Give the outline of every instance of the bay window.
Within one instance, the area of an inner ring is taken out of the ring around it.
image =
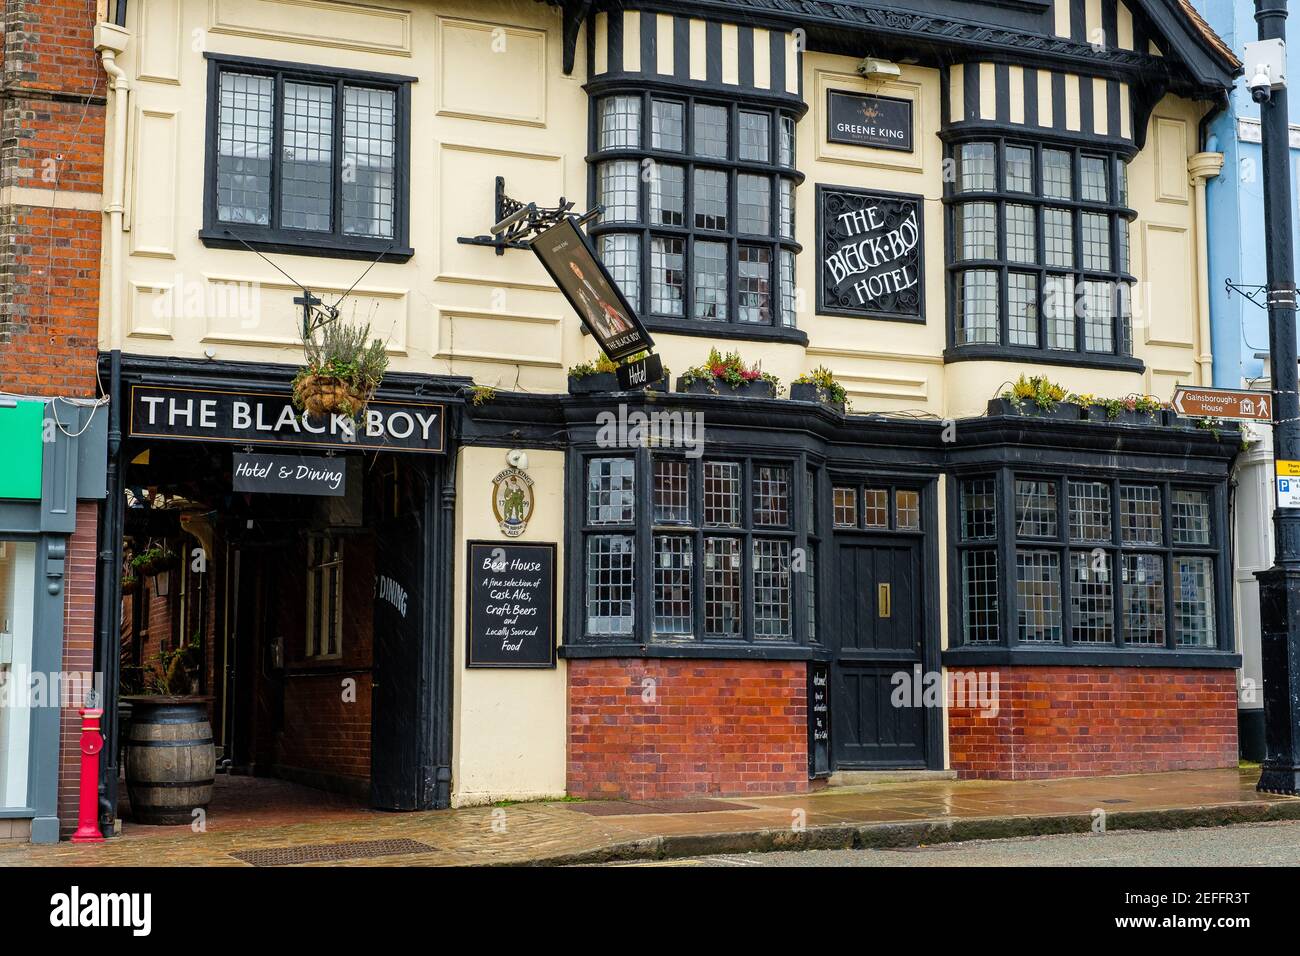
[[[793,644],[816,638],[816,540],[813,509],[815,473],[793,461],[772,461],[733,456],[697,460],[663,453],[617,455],[596,454],[582,458],[580,499],[581,529],[581,641],[592,643]]]
[[[1014,645],[1045,647],[1160,649],[1171,651],[1202,651],[1232,648],[1218,603],[1225,589],[1221,491],[1214,486],[1142,479],[1039,474],[1005,469],[992,474],[962,477],[956,484],[955,579],[958,631],[964,646]]]
[[[1126,165],[1119,153],[996,139],[952,143],[953,181],[947,189],[951,248],[949,267],[950,339],[949,359],[991,357],[1127,368],[1141,365],[1131,354],[1131,277],[1128,257],[1130,221],[1136,214],[1126,207]]]
[[[714,101],[686,94],[615,92],[593,98],[592,200],[604,209],[591,231],[600,256],[649,327],[696,334],[768,338],[796,337],[794,189],[800,177],[794,168],[794,116],[782,108]]]

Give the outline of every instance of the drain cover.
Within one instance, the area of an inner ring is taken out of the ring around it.
[[[1125,804],[1132,803],[1132,800],[1119,798],[1115,798],[1113,799],[1106,799],[1101,801],[1102,803],[1109,804]]]
[[[228,855],[251,865],[260,867],[369,858],[396,855],[434,852],[435,848],[427,844],[408,839],[389,839],[382,840],[267,848],[233,852]]]

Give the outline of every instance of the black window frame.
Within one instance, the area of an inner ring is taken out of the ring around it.
[[[598,204],[601,165],[622,160],[636,163],[638,181],[637,220],[629,222],[594,221],[587,229],[599,253],[605,234],[637,235],[639,280],[633,306],[650,331],[728,339],[807,343],[807,333],[798,328],[797,311],[790,326],[782,325],[781,254],[788,253],[793,257],[795,271],[802,247],[796,240],[798,225],[795,215],[796,192],[805,177],[799,172],[797,142],[793,142],[789,166],[779,162],[782,119],[791,120],[796,141],[801,110],[795,104],[750,95],[618,84],[603,87],[589,94],[589,206]],[[694,319],[694,246],[697,241],[722,243],[728,247],[727,319],[719,320]],[[682,276],[684,280],[681,317],[652,312],[651,266],[653,238],[671,238],[683,241]],[[769,250],[770,324],[739,321],[740,246],[758,246]],[[645,160],[682,168],[684,225],[657,225],[650,222],[651,184],[643,173]],[[728,229],[715,230],[696,227],[693,209],[695,169],[725,171],[728,185]],[[636,97],[640,102],[639,146],[601,149],[600,124],[602,105],[607,98]],[[739,232],[739,177],[748,173],[769,178],[770,235],[765,236]],[[695,149],[695,109],[697,105],[726,108],[728,119],[727,158],[698,155]],[[740,112],[759,112],[769,115],[769,161],[739,159]],[[679,151],[654,148],[652,138],[653,112],[655,100],[681,104],[683,148]],[[781,180],[790,180],[792,235],[787,239],[780,235]]]
[[[205,246],[217,248],[245,248],[298,255],[405,262],[415,254],[409,243],[410,213],[410,162],[411,84],[417,80],[413,77],[246,57],[204,53],[208,64],[207,107],[205,142],[203,225],[198,236]],[[271,152],[270,222],[267,226],[222,221],[218,217],[217,165],[220,129],[220,78],[226,71],[272,77],[275,90]],[[280,228],[280,169],[283,128],[283,87],[286,80],[334,86],[334,186],[331,193],[331,232]],[[394,93],[394,217],[392,238],[347,235],[343,232],[341,179],[343,159],[344,86],[365,87]]]
[[[949,653],[980,655],[999,653],[1012,660],[1034,654],[1034,662],[1065,656],[1101,663],[1141,655],[1143,665],[1160,666],[1207,660],[1233,652],[1230,529],[1225,488],[1222,482],[1141,472],[1097,472],[1083,468],[1035,467],[1028,463],[1022,467],[1005,465],[955,471],[950,479],[948,527],[951,595]],[[1059,556],[1060,640],[1051,642],[1020,641],[1016,565],[1018,548],[1051,552]],[[1164,637],[1163,644],[1133,643],[1125,630],[1124,557],[1133,555],[1159,555],[1163,569]],[[1074,640],[1071,567],[1074,554],[1094,555],[1099,550],[1106,555],[1111,591],[1111,642]],[[1213,561],[1213,646],[1178,644],[1174,564],[1180,556],[1207,557]],[[961,574],[964,552],[993,550],[996,554],[997,641],[968,641],[963,612],[964,592]],[[1096,481],[1109,489],[1110,539],[1077,541],[1071,538],[1069,483]],[[1161,543],[1125,542],[1120,514],[1120,488],[1131,484],[1159,488],[1162,524]],[[1018,534],[1015,480],[1054,481],[1056,490],[1056,534],[1046,538]],[[1180,489],[1206,493],[1209,501],[1209,543],[1175,544],[1172,494]],[[962,524],[961,493],[966,481],[994,481],[994,537],[966,538]]]
[[[1126,184],[1120,172],[1131,158],[1131,151],[1095,144],[1023,136],[984,129],[946,137],[945,153],[949,168],[956,172],[944,183],[947,322],[945,361],[996,360],[1142,371],[1146,365],[1133,354],[1132,291],[1137,280],[1131,272],[1131,233],[1129,237],[1129,263],[1120,263],[1120,229],[1136,220],[1137,212],[1127,205]],[[1111,284],[1113,308],[1113,351],[1105,352],[1086,350],[1086,317],[1075,307],[1073,349],[1048,348],[1048,318],[1044,303],[1049,277],[1070,276],[1076,304],[1089,280]],[[997,342],[962,343],[958,293],[964,272],[985,271],[997,274]],[[992,203],[996,228],[996,257],[960,260],[956,220],[958,208],[967,203]],[[1009,274],[1015,272],[1035,275],[1037,284],[1037,345],[1011,344]],[[1035,263],[1012,262],[1007,253],[1006,207],[1027,206],[1033,208]],[[1073,266],[1049,267],[1046,262],[1045,208],[1062,208],[1070,210]],[[1083,262],[1083,216],[1087,212],[1108,216],[1111,265],[1109,270],[1086,269]],[[975,144],[992,144],[994,151],[994,189],[962,190],[961,147]],[[1043,150],[1057,150],[1070,153],[1071,195],[1069,199],[1048,198],[1043,189]],[[1081,161],[1084,156],[1105,160],[1107,202],[1082,200]],[[1007,148],[1029,149],[1032,153],[1030,192],[1019,192],[1007,188]]]
[[[616,648],[654,649],[671,654],[741,656],[785,656],[819,646],[809,632],[809,587],[819,590],[821,566],[814,558],[812,582],[805,578],[809,569],[795,570],[794,557],[799,548],[806,555],[823,541],[818,503],[823,471],[801,453],[754,453],[739,449],[714,449],[704,456],[692,456],[674,449],[582,448],[570,452],[569,543],[569,654],[600,653]],[[633,622],[631,634],[588,634],[586,539],[601,534],[627,535],[633,538]],[[690,537],[693,557],[690,571],[692,634],[657,634],[654,629],[655,539],[661,535]],[[705,633],[704,544],[706,538],[731,538],[741,542],[741,628],[738,638],[710,636]],[[789,542],[791,561],[789,576],[789,635],[783,639],[755,635],[755,589],[754,540],[779,539]],[[589,462],[607,457],[633,460],[634,491],[633,520],[617,524],[592,524],[587,521],[586,500]],[[705,526],[703,468],[706,462],[739,463],[741,523],[738,527]],[[690,479],[690,521],[654,521],[654,460],[686,461]],[[753,517],[753,485],[755,468],[769,464],[789,470],[788,523],[782,527],[758,526]],[[801,482],[811,483],[813,514],[808,514],[808,485]]]

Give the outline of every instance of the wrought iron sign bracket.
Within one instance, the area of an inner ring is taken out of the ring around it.
[[[1258,298],[1265,295],[1267,291],[1267,287],[1263,285],[1252,285],[1236,283],[1228,277],[1225,281],[1225,288],[1228,293],[1236,292],[1244,298],[1263,310],[1267,310],[1267,305]]]
[[[532,238],[570,215],[574,203],[561,196],[556,207],[540,207],[534,202],[524,204],[506,195],[504,177],[498,175],[495,179],[494,206],[494,222],[489,235],[457,238],[461,244],[493,247],[498,256],[504,255],[505,249],[528,249]],[[603,212],[603,206],[599,205],[581,216],[572,216],[579,226]]]

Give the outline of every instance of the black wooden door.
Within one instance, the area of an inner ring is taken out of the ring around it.
[[[905,674],[910,688],[915,667],[922,662],[924,574],[921,565],[921,542],[913,540],[866,540],[838,543],[835,655],[832,667],[832,741],[835,767],[846,769],[920,768],[926,767],[926,721],[921,702],[908,699],[902,707],[895,701],[896,675]]]
[[[419,509],[382,523],[377,526],[375,566],[371,764],[371,804],[378,809],[407,810],[421,809],[421,750],[425,709],[420,698],[425,617],[424,568],[425,527]]]

